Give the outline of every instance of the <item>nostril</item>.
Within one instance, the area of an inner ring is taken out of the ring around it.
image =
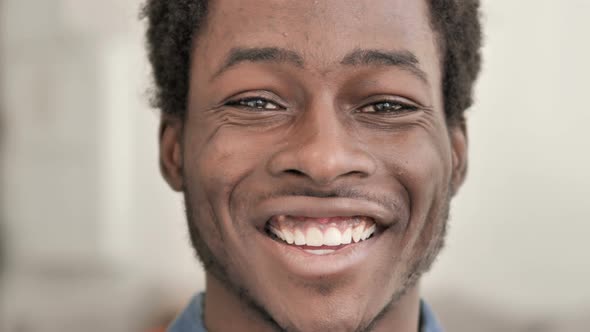
[[[285,170],[285,173],[293,175],[298,176],[298,177],[305,176],[305,173],[299,170],[295,169],[289,169]]]
[[[365,172],[361,171],[351,171],[343,175],[346,176],[357,176],[361,178],[367,177],[369,174]]]

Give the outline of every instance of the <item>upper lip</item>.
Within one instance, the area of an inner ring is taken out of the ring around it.
[[[313,218],[346,217],[363,216],[371,218],[380,226],[385,227],[391,226],[395,221],[394,212],[377,203],[365,200],[345,198],[320,198],[305,196],[285,196],[264,201],[256,208],[254,219],[257,227],[263,228],[272,217],[281,215],[298,216]]]

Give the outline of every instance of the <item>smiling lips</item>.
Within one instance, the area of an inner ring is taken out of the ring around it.
[[[366,240],[374,234],[377,228],[375,223],[372,218],[362,216],[346,217],[315,218],[280,215],[272,218],[267,225],[267,230],[279,240],[285,244],[300,248],[309,253],[319,255],[323,255],[331,253],[348,245]]]

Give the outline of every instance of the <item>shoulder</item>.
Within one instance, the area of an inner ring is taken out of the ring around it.
[[[188,305],[177,317],[169,327],[167,331],[170,332],[206,332],[203,322],[202,318],[203,308],[203,298],[205,294],[201,293],[194,296]]]
[[[430,306],[425,302],[421,300],[420,315],[420,319],[421,323],[420,332],[443,332],[442,328]]]

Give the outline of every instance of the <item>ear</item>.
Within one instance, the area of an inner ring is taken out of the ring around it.
[[[159,137],[159,160],[161,172],[164,178],[173,190],[178,191],[182,191],[184,183],[182,168],[183,162],[182,149],[182,145],[181,141],[182,137],[182,120],[179,116],[163,114],[161,118]]]
[[[460,119],[457,124],[453,124],[449,129],[449,131],[452,153],[452,164],[453,170],[451,182],[451,188],[453,197],[456,194],[463,183],[466,177],[468,165],[468,137],[465,119]]]

